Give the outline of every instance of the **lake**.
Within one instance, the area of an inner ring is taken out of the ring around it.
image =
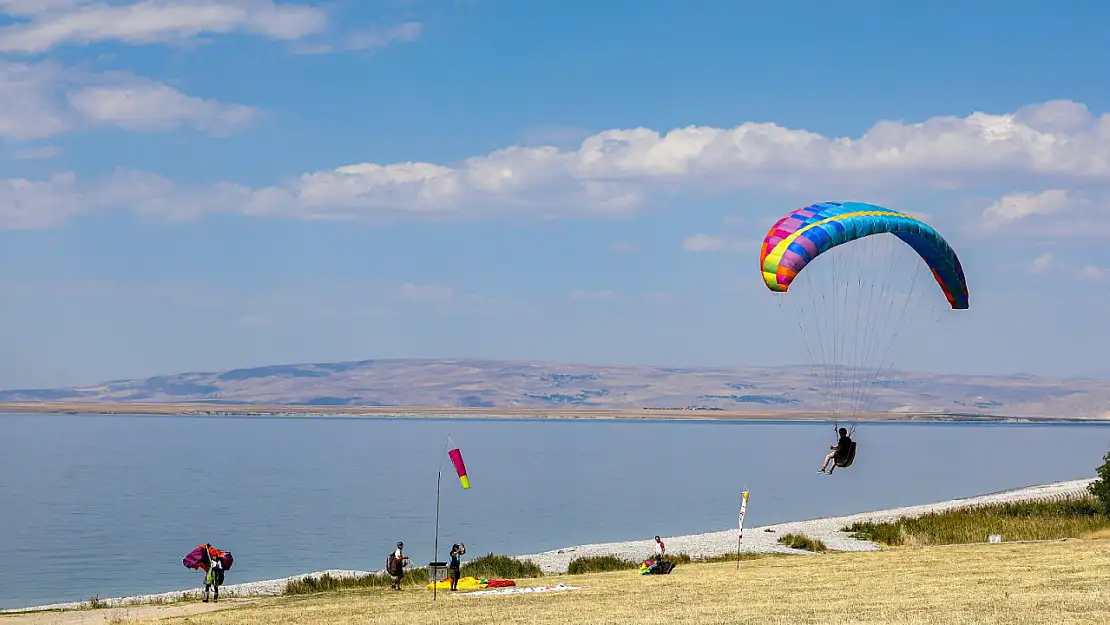
[[[440,560],[453,542],[466,541],[470,555],[531,553],[570,545],[689,534],[735,527],[741,488],[751,489],[747,527],[951,499],[1041,483],[1091,477],[1110,445],[1110,427],[1095,425],[944,424],[862,424],[857,428],[858,454],[853,466],[828,476],[815,473],[835,438],[831,423],[496,420],[353,418],[166,417],[67,415],[0,415],[0,589],[0,608],[192,588],[202,584],[202,574],[183,568],[181,557],[206,541],[237,556],[226,583],[254,581],[331,568],[379,570],[395,543],[403,540],[415,566],[432,561],[437,470],[443,457]],[[460,446],[473,486],[465,492],[443,452],[447,435]]]

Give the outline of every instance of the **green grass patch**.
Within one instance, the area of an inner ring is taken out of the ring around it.
[[[285,595],[301,595],[352,589],[386,589],[392,585],[392,577],[384,572],[380,572],[356,577],[340,578],[325,574],[318,577],[303,577],[288,581],[285,590]],[[530,561],[523,561],[491,553],[464,563],[460,569],[460,576],[490,579],[512,579],[541,577],[542,573],[539,566]],[[405,568],[405,576],[402,581],[402,588],[414,587],[424,589],[430,581],[429,570],[425,567]]]
[[[1103,514],[1101,504],[1092,496],[1065,496],[1040,500],[976,505],[883,523],[855,523],[846,527],[842,531],[851,532],[854,538],[876,542],[888,546],[912,546],[985,543],[991,534],[1001,535],[1005,541],[1081,538],[1110,529],[1110,518]]]
[[[813,539],[803,535],[798,534],[788,533],[778,538],[778,543],[791,548],[822,553],[828,551],[827,547],[823,542],[818,539]]]
[[[543,575],[539,566],[530,560],[520,560],[506,556],[491,553],[463,563],[460,569],[460,576],[490,579],[504,579],[537,578]]]
[[[392,577],[385,572],[368,574],[363,576],[344,578],[334,577],[329,574],[325,574],[318,577],[305,577],[291,580],[286,584],[285,595],[300,595],[335,591],[347,589],[376,589],[389,588],[392,584]],[[405,570],[405,576],[402,581],[402,587],[425,587],[430,581],[427,569],[422,567]]]
[[[638,569],[642,563],[610,555],[603,556],[586,556],[573,559],[569,564],[567,573],[572,575]]]

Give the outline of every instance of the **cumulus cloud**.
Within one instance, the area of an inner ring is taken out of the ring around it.
[[[1067,191],[1058,189],[1052,189],[1037,193],[1019,193],[1007,195],[989,205],[982,213],[984,224],[987,228],[995,229],[1012,222],[1024,219],[1033,215],[1045,215],[1055,213],[1063,210],[1067,207],[1069,200]]]
[[[513,146],[451,164],[423,162],[384,163],[364,162],[308,173],[270,186],[248,187],[230,182],[205,188],[181,190],[168,181],[162,184],[177,195],[163,199],[168,206],[181,207],[184,197],[202,201],[203,210],[237,211],[248,215],[378,222],[401,218],[456,219],[525,214],[541,217],[623,217],[657,205],[656,198],[676,192],[721,192],[740,189],[805,192],[806,196],[825,197],[827,193],[858,197],[916,188],[953,189],[995,188],[1019,181],[1027,188],[1041,187],[1049,190],[1007,199],[988,209],[983,218],[1001,226],[1027,215],[1059,210],[1071,199],[1073,186],[1100,187],[1110,186],[1110,115],[1092,116],[1081,103],[1051,102],[1004,114],[975,113],[965,118],[939,117],[916,123],[879,122],[859,138],[829,137],[768,123],[745,123],[732,128],[685,127],[661,134],[645,128],[608,130],[587,137],[575,149]],[[156,197],[144,196],[145,207],[157,206]],[[86,193],[96,193],[96,183],[84,185]],[[103,198],[93,195],[91,205],[104,204]],[[131,204],[120,202],[115,206],[133,208]]]
[[[19,140],[41,139],[69,131],[101,125],[111,125],[133,131],[165,131],[188,127],[217,136],[247,127],[260,112],[250,107],[189,96],[169,86],[123,72],[95,73],[67,69],[53,62],[31,64],[0,61],[0,135]]]
[[[112,41],[134,44],[181,41],[207,33],[222,34],[240,32],[282,40],[294,40],[324,31],[328,18],[321,9],[303,4],[277,3],[271,0],[146,0],[121,3],[98,2],[90,0],[0,0],[0,11],[15,19],[15,23],[0,28],[0,52],[31,54],[43,53],[60,46]]]
[[[125,84],[87,87],[67,93],[67,102],[88,121],[100,124],[111,124],[127,130],[140,131],[167,131],[189,126],[213,135],[224,135],[247,126],[258,114],[257,110],[246,106],[225,104],[212,100],[189,96],[164,84],[132,79]]]
[[[1031,264],[1031,270],[1035,273],[1043,273],[1049,270],[1054,265],[1054,254],[1050,252],[1046,252],[1035,257]]]

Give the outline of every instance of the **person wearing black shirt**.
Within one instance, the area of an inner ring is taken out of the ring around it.
[[[842,449],[846,454],[851,444],[851,439],[848,437],[846,428],[840,428],[839,433],[840,437],[837,445],[830,446],[831,452],[826,456],[824,464],[818,472],[823,473],[831,474],[835,468],[834,461]],[[833,466],[829,467],[830,462],[833,462]]]
[[[466,553],[465,544],[454,544],[450,553],[449,570],[449,576],[451,579],[450,591],[457,591],[457,585],[459,580],[461,568],[460,556]]]

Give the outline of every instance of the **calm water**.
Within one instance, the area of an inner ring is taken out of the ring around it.
[[[526,553],[590,542],[637,539],[726,529],[735,525],[740,487],[752,490],[747,522],[750,526],[942,500],[1046,482],[1089,477],[1110,445],[1110,427],[1090,426],[863,424],[856,433],[859,449],[855,465],[830,477],[815,473],[833,439],[832,424],[765,423],[761,424],[647,422],[382,420],[0,415],[0,570],[0,608],[190,588],[201,582],[201,574],[182,568],[180,560],[195,545],[207,541],[237,556],[227,583],[273,578],[326,568],[380,569],[391,546],[402,539],[415,565],[432,560],[437,460],[449,433],[462,450],[474,487],[463,492],[448,461],[444,462],[440,559],[453,541],[465,540],[471,553]]]

